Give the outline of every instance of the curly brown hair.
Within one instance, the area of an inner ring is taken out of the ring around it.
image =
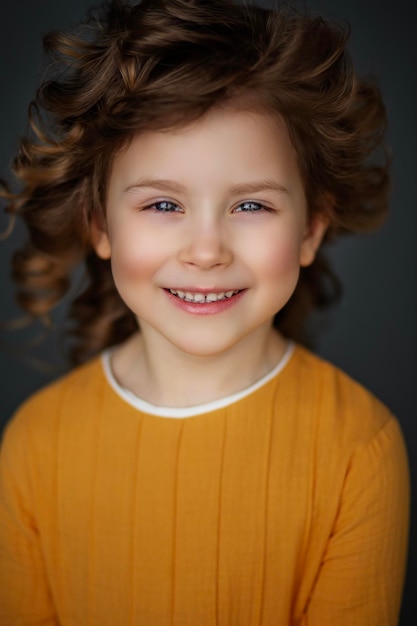
[[[105,213],[106,180],[115,154],[142,130],[162,130],[187,124],[226,102],[239,108],[283,115],[297,153],[310,213],[326,211],[331,221],[326,240],[335,235],[373,229],[385,216],[388,200],[388,158],[382,148],[387,117],[378,87],[357,77],[346,49],[349,28],[283,6],[274,10],[234,3],[230,0],[144,0],[132,6],[119,0],[113,0],[71,33],[51,33],[44,38],[44,45],[51,58],[50,75],[43,81],[30,108],[30,121],[34,136],[23,139],[13,169],[22,189],[14,194],[4,184],[1,194],[8,202],[6,212],[23,217],[29,233],[28,241],[12,258],[18,304],[34,318],[44,318],[69,290],[73,268],[84,260],[89,283],[71,306],[74,363],[82,361],[131,335],[137,328],[137,322],[116,291],[109,262],[98,259],[91,246],[88,227],[93,213]],[[312,266],[301,269],[300,279],[292,299],[276,317],[275,324],[285,335],[303,342],[307,315],[311,310],[332,304],[340,293],[339,283],[320,252]]]

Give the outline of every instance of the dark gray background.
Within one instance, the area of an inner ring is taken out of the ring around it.
[[[364,384],[391,407],[400,420],[409,450],[412,476],[416,477],[417,440],[413,392],[415,388],[417,339],[415,328],[416,316],[417,254],[416,152],[417,134],[417,35],[415,29],[417,18],[416,3],[405,0],[386,2],[379,0],[313,0],[306,6],[338,19],[347,19],[352,26],[351,51],[360,71],[377,75],[388,109],[390,124],[390,140],[394,157],[394,184],[390,216],[384,227],[375,234],[348,239],[335,246],[331,253],[345,288],[343,301],[331,318],[331,325],[322,335],[318,344],[318,352],[331,360]],[[33,95],[41,73],[41,35],[49,30],[68,26],[82,18],[90,0],[0,0],[0,174],[5,177],[20,134],[25,131],[27,105]],[[0,349],[0,362],[2,393],[1,428],[19,403],[35,389],[53,378],[57,373],[35,370],[20,359],[16,347],[22,338],[20,332],[6,337],[13,347]],[[11,240],[0,242],[1,321],[15,318],[19,313],[12,303],[13,292],[9,277],[10,255],[23,235],[19,228]],[[417,573],[416,534],[412,527],[409,563],[401,626],[417,624],[413,598],[413,586]],[[56,351],[53,341],[48,341],[36,354],[50,358]],[[56,318],[59,326],[66,306],[59,308]],[[5,219],[0,216],[0,229],[6,225]]]

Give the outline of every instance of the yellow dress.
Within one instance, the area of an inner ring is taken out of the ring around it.
[[[7,428],[1,452],[0,545],[0,625],[5,626],[296,626],[392,626],[397,623],[405,568],[409,503],[409,480],[406,453],[398,422],[378,400],[339,370],[297,345],[271,374],[240,394],[194,409],[159,409],[132,397],[117,386],[109,370],[107,357],[97,358],[33,396],[20,409]]]

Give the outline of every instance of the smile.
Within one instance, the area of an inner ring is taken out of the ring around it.
[[[175,296],[186,302],[196,303],[200,304],[209,303],[226,300],[239,293],[241,290],[234,290],[224,291],[216,293],[212,292],[206,294],[199,292],[193,293],[189,292],[185,292],[180,290],[169,289],[168,291]]]

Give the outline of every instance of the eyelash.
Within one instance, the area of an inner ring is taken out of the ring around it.
[[[264,210],[270,210],[265,206],[261,203],[253,201],[246,201],[244,202],[243,202],[234,209],[234,212],[244,212],[253,213],[258,212]],[[252,208],[247,209],[245,210],[240,207],[242,207],[246,205],[251,205]],[[257,207],[255,208],[252,207]]]
[[[162,200],[153,203],[144,207],[147,210],[153,210],[157,212],[164,213],[171,213],[182,212],[182,209],[176,203],[166,200]],[[259,202],[253,201],[244,201],[236,207],[233,211],[235,213],[255,213],[263,211],[267,211],[271,212],[274,210]],[[246,205],[250,205],[250,208],[242,209]],[[160,205],[165,205],[165,208],[164,208]]]
[[[170,213],[177,212],[181,212],[181,211],[180,207],[176,204],[170,201],[166,200],[162,200],[153,203],[145,207],[145,209],[153,209],[157,212],[163,213],[165,212]],[[174,207],[174,209],[170,208],[157,208],[161,206],[159,205],[169,205],[170,207]]]

